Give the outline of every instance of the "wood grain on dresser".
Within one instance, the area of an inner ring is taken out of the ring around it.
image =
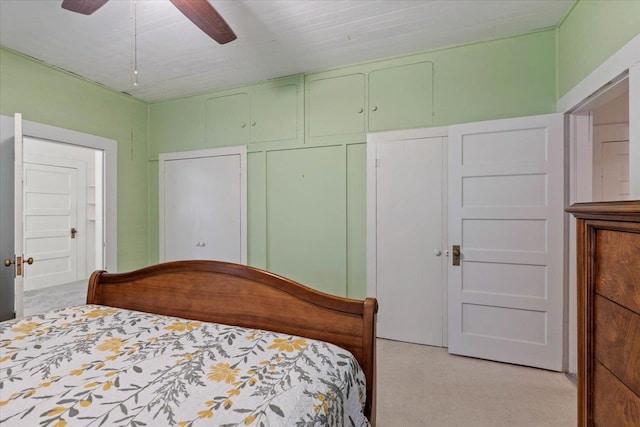
[[[640,426],[640,201],[577,204],[568,209],[577,219],[578,291],[578,426]]]

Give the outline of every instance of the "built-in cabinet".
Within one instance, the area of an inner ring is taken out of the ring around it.
[[[217,149],[159,154],[159,253],[160,261],[167,261],[191,259],[211,259],[229,262],[246,263],[247,250],[246,245],[246,146]]]
[[[420,62],[368,70],[364,68],[362,73],[341,74],[334,72],[321,73],[307,77],[306,87],[307,95],[306,99],[308,112],[307,121],[307,135],[310,140],[321,138],[362,134],[367,132],[414,128],[428,126],[433,123],[433,62]]]
[[[331,146],[269,151],[266,155],[266,218],[267,250],[266,269],[333,295],[347,296],[347,239],[346,235],[347,223],[346,207],[347,199],[346,189],[345,150],[343,146]]]
[[[367,143],[367,295],[376,297],[380,304],[377,327],[378,337],[429,345],[442,346],[446,343],[446,305],[444,300],[446,293],[446,272],[445,193],[445,167],[446,129],[426,129],[368,134]]]
[[[249,240],[253,239],[249,262],[328,293],[359,298],[365,295],[366,280],[365,261],[366,229],[361,219],[365,212],[365,142],[367,132],[431,126],[433,111],[433,62],[401,59],[320,73],[301,75],[215,92],[201,97],[207,147],[247,145],[253,174],[249,177],[250,223]],[[200,238],[197,230],[180,244],[167,243],[174,237],[178,243],[195,225],[189,225],[175,233],[167,229],[161,241],[161,258],[210,256],[208,239]],[[171,189],[176,197],[197,193],[190,189],[202,184],[185,182],[183,186]],[[182,212],[177,203],[167,203],[165,198],[164,206],[166,215]],[[204,160],[181,161],[189,171],[194,172]],[[442,344],[442,322],[435,327],[437,337],[428,342]],[[318,268],[317,259],[330,260],[331,267]],[[203,184],[202,193],[210,186]]]
[[[432,124],[433,96],[432,91],[433,65],[430,61],[381,69],[372,71],[369,75],[369,123],[368,130],[371,132],[387,130],[415,128]]]
[[[225,145],[240,145],[263,142],[276,141],[295,140],[302,136],[302,125],[301,78],[291,78],[276,82],[272,82],[243,88],[236,92],[229,92],[210,98],[206,100],[206,129],[207,139],[210,145],[218,145],[223,140]]]
[[[361,133],[365,132],[365,75],[361,73],[314,79],[308,83],[309,110],[308,128],[310,137],[317,137]]]

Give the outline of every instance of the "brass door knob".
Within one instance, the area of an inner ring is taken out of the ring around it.
[[[30,265],[32,265],[34,261],[33,257],[29,257],[28,259],[23,262],[25,262]]]
[[[4,264],[6,267],[10,267],[14,262],[10,259],[9,260],[8,258],[4,260]]]

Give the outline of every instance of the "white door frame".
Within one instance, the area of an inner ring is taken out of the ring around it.
[[[165,261],[164,240],[165,240],[164,231],[164,187],[165,161],[221,156],[236,155],[240,155],[240,171],[241,175],[240,184],[241,188],[240,201],[241,248],[241,264],[247,264],[248,255],[247,244],[248,240],[247,233],[247,146],[233,146],[220,148],[188,151],[178,152],[164,153],[159,154],[159,257],[160,262]]]
[[[366,156],[366,204],[366,267],[367,297],[377,297],[377,217],[376,213],[377,205],[377,186],[376,175],[377,147],[378,143],[406,140],[443,137],[443,198],[442,202],[443,214],[443,222],[442,241],[443,255],[449,252],[445,250],[448,246],[448,203],[447,180],[448,174],[447,147],[448,127],[434,127],[373,133],[367,135]],[[447,268],[445,262],[443,267],[442,298],[443,329],[442,334],[444,347],[448,346],[448,303],[447,299],[448,289]]]
[[[105,268],[111,272],[117,272],[117,141],[107,138],[44,124],[23,120],[22,123],[24,136],[65,144],[100,150],[104,152],[104,171],[105,177],[104,181],[105,219],[104,224]],[[3,138],[14,138],[14,117],[0,115],[1,125],[3,132]],[[23,317],[23,288],[15,289],[15,309],[17,318]]]

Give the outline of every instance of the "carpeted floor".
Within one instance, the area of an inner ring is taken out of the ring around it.
[[[431,347],[379,339],[377,357],[377,427],[420,427],[424,426],[445,427],[500,427],[505,426],[558,427],[573,426],[577,425],[576,408],[577,390],[564,374],[488,361],[449,355],[445,348]],[[38,314],[57,308],[85,304],[87,280],[79,282],[25,293],[25,315]]]
[[[85,304],[88,284],[88,279],[76,282],[70,283],[38,290],[28,291],[24,292],[24,315],[27,316],[35,314],[41,314],[51,310],[77,305]]]
[[[379,339],[377,357],[377,427],[413,427],[430,426],[441,427],[454,426],[459,427],[544,426],[563,427],[577,425],[577,390],[565,374],[483,360],[450,355],[445,348],[431,347]]]

